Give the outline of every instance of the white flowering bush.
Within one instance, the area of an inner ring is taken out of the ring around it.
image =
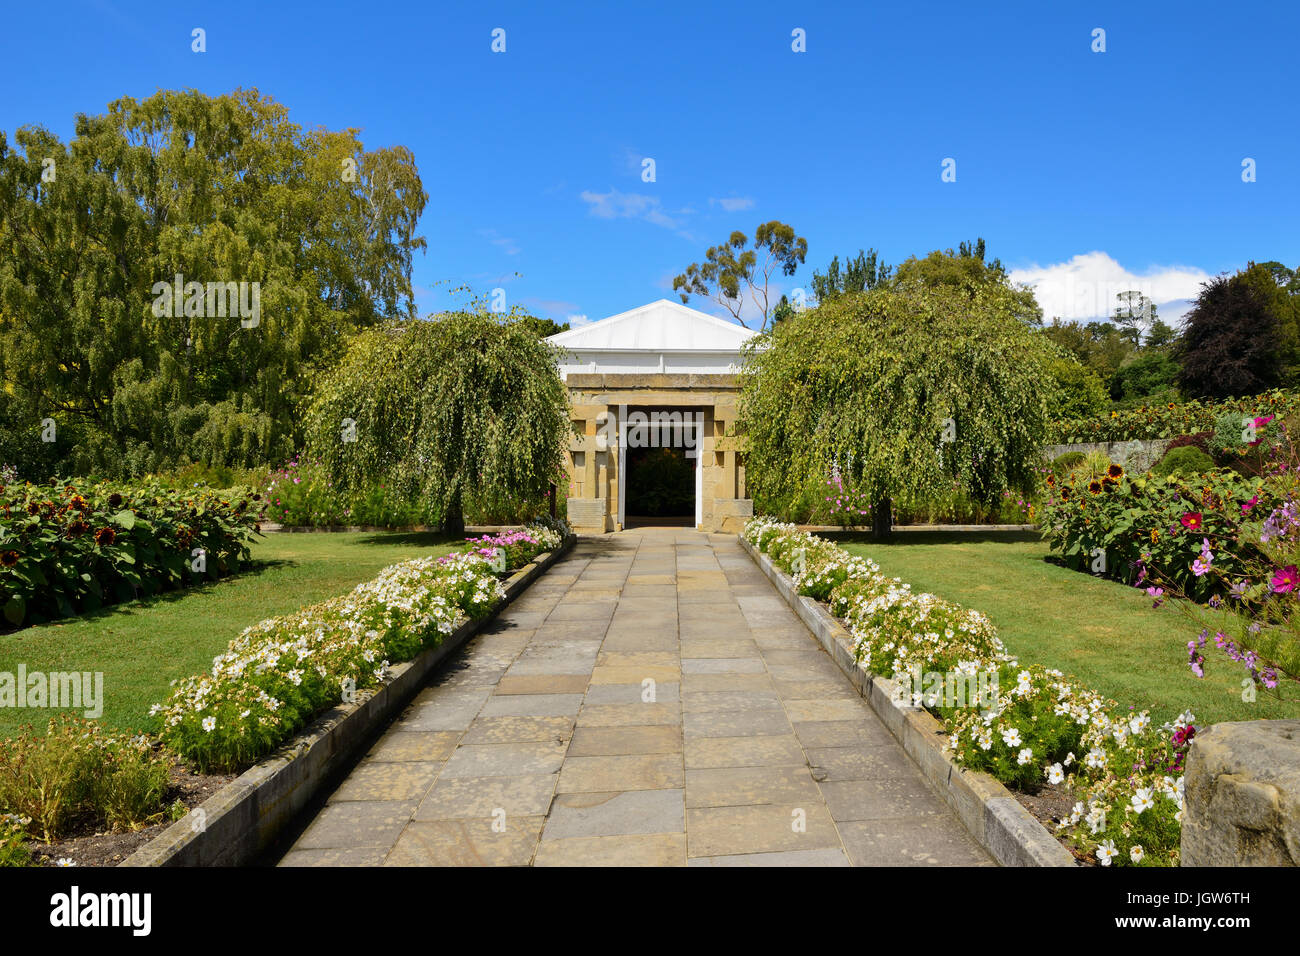
[[[390,566],[348,594],[248,627],[214,660],[211,672],[173,683],[174,690],[167,702],[153,706],[151,715],[162,717],[162,742],[200,770],[232,771],[259,759],[318,714],[361,690],[383,682],[392,663],[411,659],[425,648],[437,645],[466,620],[484,617],[504,598],[497,548],[508,556],[506,572],[559,544],[563,537],[552,529],[530,526],[522,531],[470,542],[483,547],[438,558],[420,558]]]
[[[886,577],[872,560],[850,554],[832,543],[764,517],[749,521],[743,536],[792,577],[801,593],[826,602],[832,614],[845,621],[860,668],[900,681],[899,693],[933,713],[944,724],[954,762],[989,774],[1019,791],[1034,792],[1045,783],[1062,786],[1081,798],[1059,828],[1063,837],[1102,865],[1177,865],[1183,797],[1182,761],[1195,731],[1190,712],[1164,727],[1154,727],[1147,712],[1122,714],[1118,705],[1053,669],[1020,664],[1001,642],[992,623],[984,615],[930,594],[913,592],[907,583]],[[982,672],[996,674],[997,698],[980,706],[956,707],[907,689],[914,674],[950,672],[958,679]]]

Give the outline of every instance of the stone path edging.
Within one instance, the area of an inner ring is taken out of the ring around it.
[[[894,702],[895,683],[890,679],[867,674],[855,661],[850,634],[821,603],[798,593],[791,579],[741,535],[737,535],[741,545],[772,583],[895,737],[978,842],[1003,866],[1077,866],[1072,854],[992,776],[956,766],[945,752],[942,725],[924,709]]]
[[[411,661],[391,667],[392,678],[364,700],[335,706],[310,723],[306,729],[252,767],[118,865],[123,866],[239,866],[254,863],[335,772],[352,760],[380,726],[391,719],[416,695],[433,669],[483,628],[558,559],[571,550],[577,538],[570,534],[555,550],[539,555],[505,581],[506,596],[487,618],[467,621],[438,646],[427,649]]]

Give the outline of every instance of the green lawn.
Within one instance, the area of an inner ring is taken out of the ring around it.
[[[1187,616],[1172,606],[1153,610],[1151,599],[1137,589],[1050,564],[1046,545],[1033,532],[902,532],[886,544],[861,536],[832,536],[850,550],[876,561],[883,571],[912,585],[913,590],[930,592],[986,614],[994,622],[1005,645],[1023,661],[1058,668],[1123,705],[1150,710],[1156,722],[1163,722],[1190,708],[1201,725],[1220,721],[1300,717],[1300,704],[1281,703],[1261,694],[1253,704],[1241,701],[1243,671],[1210,645],[1206,653],[1206,679],[1197,679],[1188,669],[1186,643],[1200,631]]]
[[[244,628],[263,619],[345,593],[386,566],[402,560],[453,551],[458,543],[434,534],[371,533],[268,534],[252,547],[257,564],[252,570],[212,584],[0,636],[0,672],[15,673],[22,662],[28,672],[85,671],[104,673],[104,724],[120,728],[152,729],[154,722],[146,716],[151,705],[166,698],[171,680],[208,670],[214,657]],[[0,735],[11,736],[20,725],[29,722],[43,728],[52,711],[0,708]]]

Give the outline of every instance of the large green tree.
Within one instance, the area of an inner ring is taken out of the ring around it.
[[[825,497],[825,485],[834,467],[873,502],[891,497],[906,507],[944,500],[955,484],[983,503],[995,502],[1003,490],[1032,488],[1048,420],[1054,415],[1057,388],[1050,366],[1061,354],[1039,333],[1022,321],[1023,303],[1016,290],[995,282],[972,288],[907,282],[841,297],[791,317],[747,344],[742,379],[741,425],[747,437],[747,482],[760,509],[800,518]]]
[[[323,377],[309,409],[306,426],[309,452],[326,464],[332,477],[345,488],[383,483],[399,493],[424,500],[450,533],[462,532],[466,509],[512,509],[520,500],[540,502],[561,474],[572,431],[567,392],[556,367],[558,350],[537,338],[536,323],[517,313],[504,319],[480,309],[441,314],[430,319],[388,323],[357,335],[339,364]]]
[[[842,269],[838,255],[834,256],[824,274],[815,270],[811,281],[813,298],[819,302],[826,302],[844,295],[868,290],[888,281],[892,273],[892,267],[885,263],[875,248],[860,251],[856,257],[846,257]]]
[[[1276,340],[1283,384],[1293,387],[1300,385],[1300,270],[1291,270],[1277,261],[1262,263],[1249,263],[1239,278],[1257,292],[1276,321]]]
[[[986,242],[981,238],[973,242],[962,241],[956,249],[936,250],[922,258],[911,256],[898,266],[891,281],[896,285],[918,284],[931,287],[945,287],[962,292],[973,299],[981,292],[995,287],[1010,297],[1014,311],[1019,320],[1028,324],[1041,325],[1043,314],[1031,287],[1011,282],[1006,270],[999,259],[986,260]]]
[[[49,416],[70,439],[57,470],[136,474],[187,459],[222,465],[253,465],[289,454],[300,436],[296,410],[317,371],[335,358],[351,332],[411,312],[411,255],[425,245],[414,229],[427,199],[411,153],[402,147],[365,151],[356,130],[304,129],[290,121],[287,109],[251,89],[220,96],[170,91],[112,102],[104,115],[77,115],[73,139],[66,143],[41,127],[22,127],[10,141],[0,132],[0,384],[18,427],[35,430]],[[159,293],[181,276],[182,299],[163,302]]]

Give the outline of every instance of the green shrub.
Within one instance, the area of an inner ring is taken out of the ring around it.
[[[29,819],[31,834],[48,842],[65,834],[79,822],[117,829],[137,827],[155,821],[163,811],[170,759],[154,752],[144,738],[102,731],[97,723],[66,715],[52,717],[44,735],[28,729],[17,737],[0,740],[0,811]]]
[[[26,830],[31,820],[12,814],[0,815],[0,867],[22,867],[30,864],[30,852],[26,844]]]
[[[1201,555],[1206,540],[1210,542],[1215,567],[1226,573],[1239,572],[1242,562],[1256,554],[1251,537],[1240,532],[1242,523],[1270,513],[1278,503],[1263,487],[1263,482],[1225,469],[1192,476],[1182,474],[1135,476],[1116,466],[1113,474],[1091,479],[1070,477],[1054,482],[1040,519],[1044,537],[1069,568],[1112,576],[1125,583],[1144,584],[1153,572],[1179,585],[1195,598],[1207,598],[1221,588],[1215,575],[1198,574],[1193,566]],[[1096,565],[1102,555],[1105,567]]]
[[[1088,418],[1067,420],[1063,418],[1050,424],[1047,441],[1058,443],[1121,441],[1136,439],[1164,439],[1214,428],[1217,419],[1227,414],[1236,415],[1238,435],[1243,416],[1285,416],[1296,407],[1300,393],[1277,390],[1262,394],[1213,402],[1161,400],[1148,396],[1138,408],[1113,407],[1109,412]]]
[[[1210,454],[1208,443],[1213,434],[1213,430],[1205,430],[1190,434],[1184,434],[1172,439],[1166,447],[1166,452],[1183,447],[1196,447],[1208,456]]]
[[[237,572],[246,561],[262,507],[257,496],[236,488],[229,494],[205,488],[177,491],[153,482],[131,485],[59,481],[47,486],[28,484],[0,485],[0,619],[14,626],[95,610],[105,605]]]
[[[1058,479],[1069,475],[1073,470],[1084,462],[1086,457],[1082,451],[1068,451],[1057,457],[1052,464],[1052,470]]]
[[[1198,447],[1187,445],[1169,450],[1152,469],[1153,475],[1166,476],[1177,473],[1189,475],[1205,473],[1214,469],[1214,460]]]

